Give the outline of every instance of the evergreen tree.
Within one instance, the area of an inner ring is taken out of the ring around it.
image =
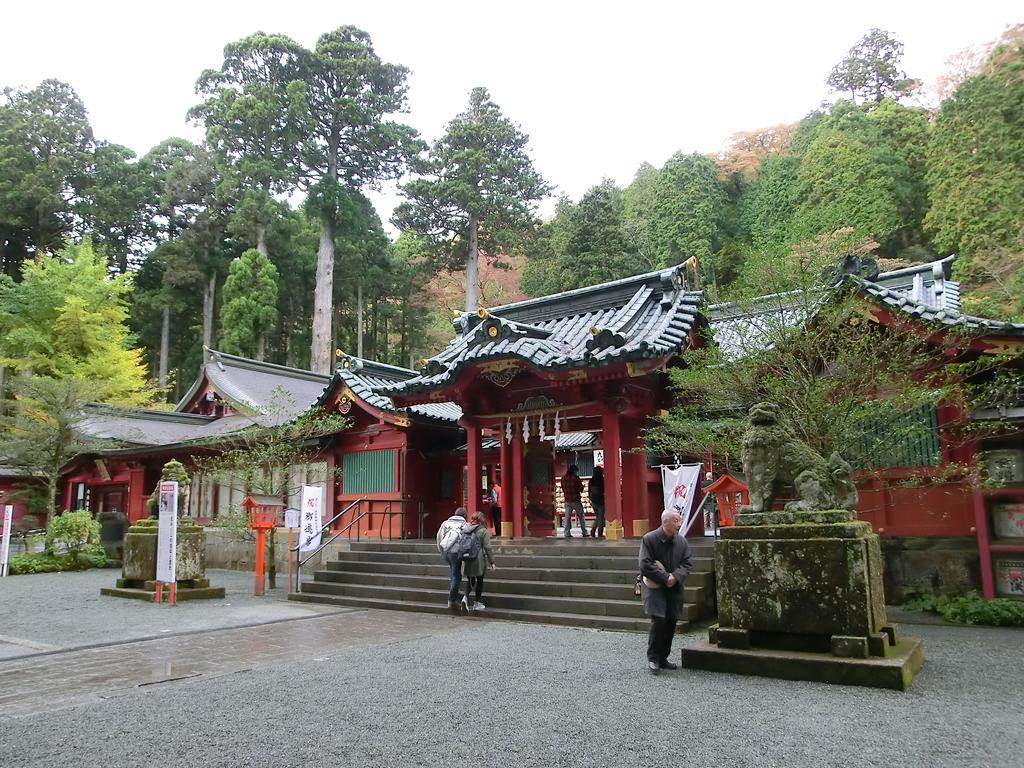
[[[220,314],[220,349],[227,352],[261,360],[265,358],[267,337],[277,320],[278,280],[278,271],[269,258],[255,249],[248,249],[231,262],[223,291],[223,304]]]
[[[396,208],[393,220],[397,227],[411,230],[429,239],[434,245],[437,256],[447,269],[454,271],[464,266],[466,273],[466,311],[475,311],[479,299],[478,260],[481,250],[492,255],[502,252],[516,234],[532,229],[535,223],[536,203],[548,193],[548,186],[536,169],[526,150],[528,136],[503,114],[486,89],[477,87],[471,92],[468,108],[449,123],[445,134],[430,149],[427,157],[412,164],[419,176],[401,188],[408,199]]]

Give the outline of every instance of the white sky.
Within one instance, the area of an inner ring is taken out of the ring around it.
[[[871,26],[885,28],[905,44],[904,68],[910,76],[933,82],[950,53],[997,37],[1008,24],[1024,21],[1021,3],[995,0],[913,2],[864,0],[848,4],[773,2],[569,2],[556,0],[450,1],[231,2],[182,0],[174,2],[59,2],[39,0],[6,4],[0,15],[0,86],[33,86],[48,76],[70,82],[84,101],[97,137],[128,146],[140,154],[171,135],[201,139],[201,131],[185,122],[185,113],[196,101],[192,87],[201,70],[220,66],[224,44],[258,30],[282,33],[311,48],[320,34],[347,23],[368,30],[380,57],[411,68],[408,121],[430,141],[441,135],[445,122],[465,107],[471,87],[485,85],[498,105],[531,136],[531,151],[542,174],[573,200],[606,175],[625,185],[643,160],[660,166],[675,150],[709,152],[723,147],[731,133],[799,119],[828,96],[824,81],[830,69]],[[372,196],[386,224],[396,197],[387,192]]]

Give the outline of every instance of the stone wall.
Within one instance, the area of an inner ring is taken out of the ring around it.
[[[242,538],[239,533],[221,528],[206,527],[206,567],[234,570],[250,571],[254,570],[255,540]],[[324,567],[324,563],[335,558],[338,552],[350,550],[350,546],[347,538],[340,538],[329,545],[320,553],[303,566],[303,573],[312,573],[312,569]],[[294,553],[288,553],[288,529],[277,529],[276,538],[276,555],[277,571],[279,578],[288,574],[288,559],[291,558],[294,567]]]
[[[981,589],[980,568],[976,537],[882,537],[881,541],[884,563],[884,584],[886,603],[895,605],[904,602],[908,590],[917,588],[940,593],[960,593]]]

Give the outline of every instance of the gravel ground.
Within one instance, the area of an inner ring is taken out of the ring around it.
[[[411,766],[675,766],[879,766],[1020,768],[1024,751],[1022,631],[916,625],[911,633],[925,639],[926,665],[908,693],[686,671],[649,676],[644,668],[642,635],[495,622],[474,622],[453,633],[341,651],[321,660],[285,665],[262,671],[180,681],[130,690],[99,704],[6,721],[0,745],[0,766],[159,766],[331,765],[407,768]]]
[[[266,623],[272,621],[316,616],[337,610],[329,607],[287,602],[286,576],[279,576],[277,590],[267,590],[263,597],[253,596],[253,578],[252,573],[209,569],[207,574],[212,586],[224,586],[226,591],[225,599],[184,601],[173,607],[136,600],[99,595],[101,587],[113,587],[120,574],[120,569],[102,569],[79,572],[50,573],[15,576],[0,579],[0,658],[43,650],[64,649],[190,632]]]

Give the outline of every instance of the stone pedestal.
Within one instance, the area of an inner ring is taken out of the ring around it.
[[[708,647],[693,646],[683,650],[683,663],[690,667],[724,670],[730,650],[737,652],[734,672],[852,684],[894,687],[893,680],[905,680],[907,686],[923,660],[919,641],[907,638],[898,643],[895,630],[887,624],[882,583],[882,560],[879,540],[868,523],[855,520],[853,512],[840,509],[815,512],[740,513],[735,526],[723,529],[715,550],[719,624],[710,630]],[[822,662],[816,655],[866,662],[861,673],[850,673],[850,666]],[[903,658],[896,674],[884,666],[866,664],[872,658]],[[745,657],[763,650],[765,661],[782,653],[786,660],[758,665]]]
[[[151,599],[155,590],[158,519],[146,518],[139,521],[130,528],[125,536],[123,555],[122,577],[116,581],[116,588],[102,588],[100,593],[104,595],[144,599]],[[178,600],[225,597],[224,587],[211,587],[205,577],[206,557],[205,529],[186,518],[178,520],[176,552],[176,596]]]

